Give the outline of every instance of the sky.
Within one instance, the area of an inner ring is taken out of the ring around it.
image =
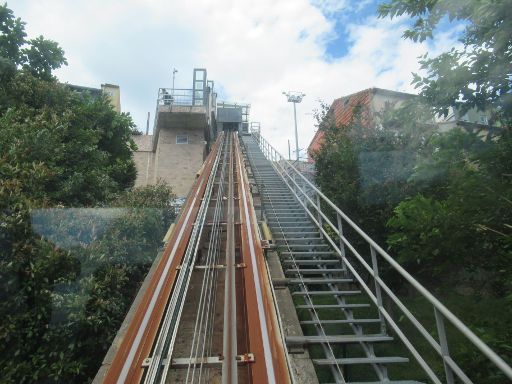
[[[400,38],[409,21],[405,18],[378,19],[376,13],[378,1],[374,0],[187,0],[10,0],[8,5],[25,23],[29,39],[40,35],[58,42],[65,52],[69,64],[55,72],[60,81],[98,88],[104,83],[120,85],[122,112],[129,112],[140,130],[145,131],[147,112],[151,112],[151,130],[158,88],[171,87],[173,67],[177,69],[175,88],[192,88],[192,68],[206,68],[221,100],[251,103],[250,120],[260,122],[263,136],[283,154],[287,153],[287,140],[294,144],[293,108],[282,91],[299,91],[306,94],[297,111],[300,148],[307,148],[315,132],[314,110],[318,109],[320,101],[330,104],[334,99],[371,87],[416,93],[410,83],[413,72],[419,72],[418,57],[426,52],[437,54],[456,46],[457,28],[446,28],[431,41],[416,43]]]

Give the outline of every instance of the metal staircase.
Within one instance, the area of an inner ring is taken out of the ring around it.
[[[355,383],[418,383],[417,379],[438,383],[473,382],[460,368],[450,356],[444,322],[445,318],[453,325],[508,377],[512,377],[512,370],[462,323],[334,205],[257,133],[250,136],[242,136],[246,156],[261,197],[264,215],[272,234],[286,277],[285,282],[292,293],[304,336],[287,336],[286,341],[289,351],[298,346],[307,346],[320,382]],[[389,263],[407,282],[433,305],[437,328],[429,331],[407,308],[379,276],[379,263],[383,259]],[[383,304],[383,296],[399,308],[440,357],[444,373],[437,372],[407,337]],[[345,236],[344,231],[349,226],[369,247],[368,255],[363,256]],[[418,376],[392,380],[392,366],[412,364]],[[335,214],[334,220],[325,207]]]
[[[376,343],[390,342],[394,339],[386,334],[385,327],[376,310],[372,311],[374,316],[369,318],[358,316],[358,309],[372,307],[368,302],[361,302],[361,293],[351,274],[325,241],[316,225],[310,220],[305,211],[278,174],[271,163],[260,150],[258,144],[252,136],[244,136],[243,138],[255,180],[261,194],[266,220],[274,237],[288,283],[296,304],[296,308],[303,319],[301,323],[305,337],[286,337],[287,345],[291,347],[297,344],[320,346],[325,356],[311,359],[317,367],[327,367],[336,382],[349,382],[349,365],[364,365],[377,382],[399,383],[388,379],[387,364],[408,363],[408,358],[396,356],[377,356],[374,347]],[[364,353],[356,357],[347,357],[346,347],[356,343]],[[353,302],[349,297],[359,297],[358,302]],[[345,357],[339,355],[344,348],[345,346]],[[372,324],[374,329],[368,329]],[[400,383],[414,383],[402,381]]]

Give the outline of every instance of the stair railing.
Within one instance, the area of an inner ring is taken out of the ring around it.
[[[383,304],[383,292],[394,303],[437,353],[443,362],[445,383],[454,384],[456,377],[465,384],[474,383],[453,359],[450,353],[449,342],[446,331],[445,320],[453,326],[508,378],[512,380],[512,368],[436,298],[357,225],[284,157],[257,132],[251,132],[263,153],[306,211],[310,218],[318,227],[321,233],[341,259],[344,266],[349,269],[378,310],[384,332],[386,323],[396,334],[430,379],[437,384],[443,383],[426,360],[408,338]],[[435,317],[438,339],[437,341],[382,279],[378,262],[382,259],[425,299],[431,304]],[[346,231],[343,225],[347,225],[364,240],[369,247],[371,261],[370,265],[345,235]],[[347,257],[347,250],[359,264],[371,277],[374,283],[374,289],[370,288],[356,268]],[[335,224],[322,209],[322,205],[332,210],[337,215]],[[336,233],[337,239],[332,237],[332,233]]]

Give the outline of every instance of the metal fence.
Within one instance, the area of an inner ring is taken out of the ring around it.
[[[512,380],[512,368],[477,336],[423,286],[362,230],[309,180],[261,136],[257,130],[252,132],[266,158],[270,160],[274,167],[326,239],[359,283],[370,299],[377,307],[379,314],[393,330],[432,382],[440,384],[444,381],[449,384],[460,382],[469,384],[473,382],[454,360],[450,352],[450,344],[447,334],[445,322],[452,326],[499,370],[506,377]],[[425,327],[389,286],[382,280],[382,268],[378,264],[384,260],[392,270],[400,275],[408,285],[430,304],[434,315],[437,340]],[[432,347],[442,361],[444,368],[444,378],[435,373],[432,365],[407,336],[384,305],[383,297],[392,302],[401,311],[401,316],[408,319],[427,343]],[[356,249],[355,241],[349,241],[346,234],[349,230],[358,237],[357,241],[364,243],[368,248],[367,254]],[[373,288],[364,279],[361,273],[366,273],[370,278]]]

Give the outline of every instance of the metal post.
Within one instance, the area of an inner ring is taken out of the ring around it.
[[[291,152],[290,145],[290,141],[288,138],[288,155],[289,155],[288,159],[290,162],[291,158]]]
[[[454,384],[454,379],[452,370],[446,362],[446,358],[450,357],[448,346],[447,338],[445,329],[443,316],[434,306],[434,311],[436,322],[437,329],[440,343],[446,378],[446,384]]]
[[[293,102],[294,112],[295,133],[296,151],[296,157],[297,163],[299,160],[299,154],[298,135],[297,125],[296,106],[296,102]]]
[[[150,116],[150,112],[148,112],[147,115],[147,120],[146,131],[146,135],[148,135],[149,131],[149,126]]]
[[[173,73],[172,71],[173,75],[172,88],[172,94],[174,97],[175,83],[175,75],[178,71],[174,68],[173,69]]]
[[[346,269],[345,260],[346,254],[345,249],[345,245],[342,238],[343,236],[343,227],[341,214],[337,213],[337,224],[339,241],[340,251],[342,258],[342,266],[344,270]]]
[[[379,316],[381,324],[381,333],[384,334],[386,333],[386,325],[385,320],[382,314],[381,309],[383,309],[383,305],[381,289],[380,284],[377,280],[379,277],[378,263],[375,249],[371,244],[370,246],[371,256],[375,287],[376,296],[377,300],[377,304],[379,309]]]
[[[316,193],[316,197],[317,213],[317,219],[319,223],[319,227],[322,228],[323,228],[323,224],[321,212],[321,204],[320,197],[318,193]],[[323,234],[321,230],[320,233],[320,237],[323,238]]]

